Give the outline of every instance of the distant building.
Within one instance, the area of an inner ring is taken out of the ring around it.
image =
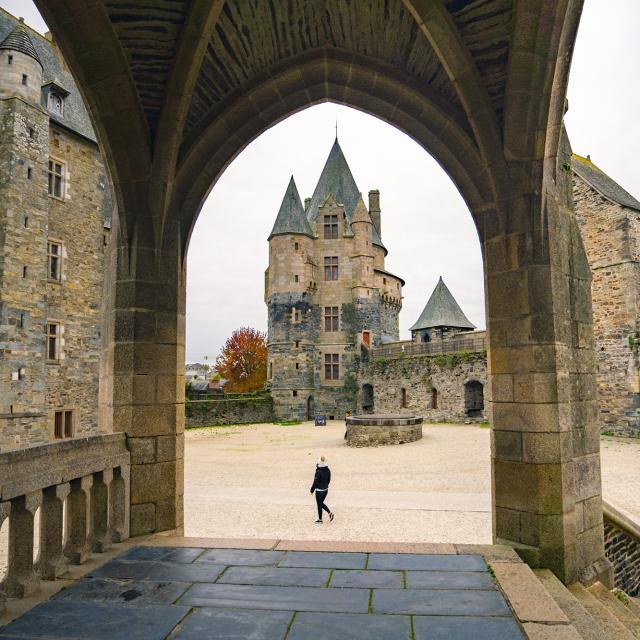
[[[103,290],[105,272],[108,266],[112,201],[104,165],[88,115],[79,92],[55,44],[36,33],[8,13],[0,9],[0,450],[24,447],[55,439],[97,434],[100,360],[102,337],[102,304],[110,293]]]
[[[336,138],[312,197],[303,204],[292,176],[269,238],[269,266],[266,273],[265,298],[268,309],[268,385],[272,392],[276,417],[305,419],[319,413],[335,419],[357,409],[357,378],[359,363],[384,337],[398,340],[398,315],[401,308],[403,279],[385,270],[386,249],[381,240],[380,192],[370,190],[367,209],[340,146]]]

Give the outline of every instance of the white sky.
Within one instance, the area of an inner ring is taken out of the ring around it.
[[[388,249],[387,268],[407,280],[401,320],[401,338],[408,338],[408,327],[416,320],[440,274],[471,321],[484,328],[484,306],[482,265],[477,233],[464,203],[445,173],[421,147],[392,127],[368,115],[338,105],[324,104],[296,114],[264,133],[240,154],[215,185],[196,225],[188,255],[187,324],[187,361],[213,360],[232,330],[247,325],[265,330],[267,321],[263,295],[264,270],[268,259],[267,239],[291,173],[295,178],[302,198],[311,195],[333,141],[336,119],[340,143],[364,198],[370,189],[381,189],[382,237]],[[640,21],[640,3],[636,0],[586,0],[569,83],[569,111],[565,119],[574,151],[586,155],[635,196],[640,198],[640,129],[638,125],[640,44],[636,29]],[[42,32],[47,29],[30,0],[0,0],[0,5],[15,15],[23,15],[30,26]]]

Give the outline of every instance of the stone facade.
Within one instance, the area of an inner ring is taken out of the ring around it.
[[[202,400],[187,400],[185,404],[185,419],[186,427],[208,426],[273,422],[276,418],[273,409],[273,400],[269,394],[244,394],[244,396],[214,398]]]
[[[57,437],[86,436],[99,432],[97,404],[103,315],[101,307],[111,214],[111,201],[105,167],[78,92],[54,45],[4,12],[0,16],[0,113],[0,451],[44,443]],[[54,96],[61,100],[56,107]]]
[[[292,178],[269,240],[269,267],[267,271],[265,297],[268,309],[268,385],[273,396],[276,416],[282,419],[307,419],[318,413],[338,419],[356,410],[358,369],[362,358],[385,337],[397,340],[403,281],[385,270],[385,250],[374,220],[380,225],[379,193],[373,190],[369,196],[369,210],[364,204],[336,139],[312,199],[308,200],[304,209]]]
[[[588,160],[573,155],[574,174],[573,187],[576,215],[592,273],[592,294],[598,371],[597,378],[602,430],[620,435],[640,435],[640,204],[627,194]]]
[[[474,352],[447,353],[436,355],[407,355],[403,353],[388,357],[374,355],[368,362],[363,364],[359,373],[358,412],[365,413],[414,415],[423,417],[425,422],[483,420],[488,417],[488,399],[485,392],[487,381],[487,365],[486,352]],[[373,403],[368,402],[372,391]],[[477,400],[471,405],[471,399]],[[478,404],[478,388],[480,396]]]

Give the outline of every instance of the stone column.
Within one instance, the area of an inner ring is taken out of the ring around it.
[[[0,530],[5,520],[9,517],[11,509],[11,502],[0,503]],[[4,583],[0,583],[0,614],[5,610],[6,606],[6,595],[4,585]]]
[[[127,464],[126,466],[118,467],[113,471],[113,479],[109,496],[109,507],[110,511],[109,518],[110,534],[113,542],[122,542],[129,538],[130,523],[129,518],[130,486],[130,468]]]
[[[183,529],[183,442],[184,420],[184,266],[181,254],[179,226],[177,222],[166,221],[165,236],[170,244],[159,249],[153,249],[154,240],[140,236],[153,227],[150,223],[142,230],[133,247],[122,244],[118,249],[115,311],[113,400],[114,404],[114,430],[126,432],[131,453],[130,522],[130,535],[139,535],[155,531]]]
[[[93,482],[93,476],[86,476],[70,481],[71,490],[67,499],[66,520],[66,534],[67,538],[64,550],[64,554],[72,564],[83,564],[91,554],[91,549],[88,539],[88,528],[90,512],[91,489]]]
[[[512,203],[508,218],[494,223],[494,229],[485,234],[483,246],[485,263],[488,329],[491,342],[488,357],[493,413],[492,460],[495,542],[513,545],[530,565],[552,569],[563,581],[610,579],[610,569],[603,553],[598,416],[590,291],[590,271],[571,207],[556,194],[547,193],[542,210],[535,211],[535,194]]]
[[[42,579],[55,580],[67,570],[67,560],[64,556],[63,549],[63,510],[64,502],[70,491],[70,483],[64,483],[60,485],[48,487],[43,491],[43,502],[40,515],[40,546],[36,567]]]
[[[5,593],[10,597],[23,598],[39,590],[40,580],[34,569],[33,555],[34,549],[34,515],[42,503],[42,491],[36,491],[11,499],[11,511],[9,521],[9,541],[7,573],[4,582]]]
[[[89,541],[92,551],[102,553],[111,548],[112,544],[109,525],[109,499],[110,489],[113,478],[113,471],[109,469],[93,474],[93,484],[91,490],[90,512],[89,535]]]

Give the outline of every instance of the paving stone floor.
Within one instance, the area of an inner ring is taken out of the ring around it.
[[[212,637],[221,640],[360,640],[515,640],[524,638],[482,557],[471,555],[450,555],[282,551],[153,547],[134,547],[0,630],[0,640],[48,639],[107,640],[204,640]]]

